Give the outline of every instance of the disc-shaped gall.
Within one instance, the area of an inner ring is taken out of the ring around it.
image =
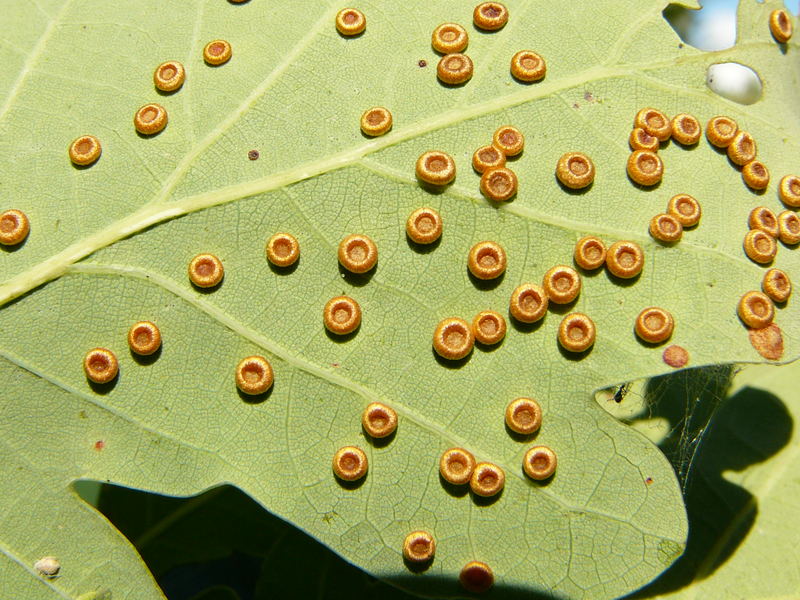
[[[663,162],[659,156],[654,152],[643,150],[636,150],[631,153],[628,158],[626,167],[628,175],[632,181],[643,186],[652,186],[657,184],[662,180],[664,169]]]
[[[727,148],[727,154],[732,163],[742,166],[754,160],[757,154],[757,146],[755,141],[749,133],[743,130],[739,130]]]
[[[155,103],[149,103],[139,108],[134,116],[134,126],[139,133],[145,135],[153,135],[160,132],[166,127],[168,120],[166,109],[162,105]]]
[[[338,450],[334,455],[332,463],[332,467],[335,475],[340,479],[347,482],[351,482],[356,481],[362,478],[367,474],[368,468],[367,456],[361,448],[354,446],[344,446]]]
[[[422,154],[417,160],[415,169],[417,178],[423,182],[433,185],[445,185],[450,183],[455,179],[456,173],[456,167],[455,162],[449,154],[439,151],[429,151]]]
[[[504,339],[507,331],[507,326],[505,318],[498,312],[490,310],[486,310],[478,313],[473,320],[472,325],[472,330],[476,341],[486,345],[493,345],[498,343]]]
[[[359,35],[366,29],[366,19],[364,14],[360,11],[354,8],[344,8],[338,12],[335,18],[335,25],[338,32],[343,36],[347,37]]]
[[[731,118],[724,116],[714,116],[708,122],[706,128],[706,136],[709,142],[713,145],[720,148],[727,148],[735,137],[738,131],[738,124]]]
[[[482,280],[486,280],[495,279],[500,276],[505,272],[507,264],[507,259],[505,251],[498,243],[491,241],[483,241],[474,245],[471,249],[468,256],[468,267],[473,276]]]
[[[668,201],[667,212],[680,222],[684,228],[696,226],[702,215],[702,211],[700,205],[696,199],[690,195],[686,194],[677,194]]]
[[[232,55],[232,48],[229,42],[220,39],[216,39],[206,44],[203,51],[203,58],[206,63],[213,66],[219,66],[229,61]]]
[[[579,294],[581,289],[581,278],[577,271],[571,267],[563,265],[558,265],[549,269],[544,275],[542,286],[547,296],[551,302],[558,304],[566,304],[575,300]]]
[[[492,570],[487,563],[476,561],[469,561],[462,569],[459,575],[459,581],[463,588],[468,591],[474,593],[485,593],[493,586],[494,580],[494,575]]]
[[[142,356],[148,356],[153,354],[161,348],[162,340],[159,328],[153,323],[149,321],[140,321],[131,326],[128,332],[127,340],[131,351]]]
[[[649,231],[652,237],[660,241],[667,243],[674,243],[681,239],[683,231],[683,227],[681,223],[675,216],[666,213],[662,213],[651,218],[649,225]]]
[[[391,129],[393,122],[393,118],[391,113],[387,108],[378,106],[370,108],[363,113],[360,120],[360,126],[361,130],[365,135],[373,137],[384,135]]]
[[[697,119],[691,115],[686,113],[682,113],[675,116],[671,122],[672,134],[672,139],[685,146],[695,145],[698,142],[702,134],[702,127]]]
[[[516,288],[513,292],[510,301],[509,311],[514,318],[523,323],[533,323],[538,321],[545,316],[549,303],[549,299],[543,288],[533,283],[524,283]]]
[[[73,140],[69,147],[68,152],[70,160],[76,165],[81,166],[87,166],[92,164],[98,160],[102,152],[101,144],[98,138],[92,135],[84,135]]]
[[[745,236],[743,244],[744,250],[747,256],[756,263],[763,264],[767,264],[773,261],[777,252],[777,245],[775,238],[761,230],[755,229],[749,231]]]
[[[347,296],[337,296],[329,300],[325,305],[323,312],[323,319],[326,329],[330,332],[336,335],[346,335],[352,333],[360,326],[362,317],[360,305],[353,299]]]
[[[473,154],[472,159],[472,164],[475,171],[482,174],[489,169],[505,167],[506,161],[506,155],[498,148],[492,145],[479,147]]]
[[[530,435],[538,431],[541,426],[542,420],[542,411],[540,406],[537,401],[531,398],[521,397],[514,400],[507,405],[505,412],[505,424],[514,432],[521,435]]]
[[[558,335],[558,340],[561,346],[567,351],[577,353],[586,351],[594,344],[596,336],[596,328],[593,320],[586,315],[581,313],[572,313],[565,316],[559,326]]]
[[[431,534],[426,531],[420,530],[409,533],[406,537],[404,541],[402,550],[404,559],[408,562],[418,564],[431,562],[434,558],[436,546],[435,541]]]
[[[101,347],[91,349],[84,357],[83,364],[84,373],[89,380],[97,384],[105,384],[111,382],[118,374],[119,370],[119,366],[117,358],[113,351]]]
[[[397,430],[398,420],[396,411],[390,407],[380,402],[371,402],[364,410],[362,414],[362,425],[365,432],[373,438],[384,438],[389,436]]]
[[[502,202],[507,201],[516,195],[518,188],[518,180],[516,174],[510,169],[505,167],[487,169],[480,178],[480,189],[482,193],[486,198],[495,202]]]
[[[634,127],[639,127],[645,130],[646,132],[655,137],[661,142],[668,140],[671,136],[672,130],[671,122],[663,112],[653,108],[643,108],[636,115],[634,121]]]
[[[654,136],[649,134],[642,127],[634,127],[629,136],[629,145],[632,150],[646,150],[654,152],[657,152],[660,146],[659,140]]]
[[[212,254],[204,253],[196,255],[190,262],[188,268],[188,275],[192,283],[196,286],[202,288],[209,288],[218,285],[222,280],[224,276],[224,269],[222,263],[219,258]]]
[[[496,495],[502,491],[505,483],[505,474],[502,468],[492,463],[486,462],[479,462],[475,466],[470,479],[470,489],[477,495],[483,497],[491,497]]]
[[[550,478],[555,472],[557,465],[557,457],[554,451],[547,446],[540,445],[530,448],[525,454],[523,460],[523,469],[526,475],[532,479],[539,481]]]
[[[627,279],[635,277],[642,271],[644,264],[644,253],[641,247],[633,241],[617,241],[608,248],[606,255],[606,266],[609,272],[613,275],[620,278]]]
[[[0,213],[0,244],[6,246],[13,246],[22,243],[28,236],[30,229],[30,223],[26,214],[22,211],[15,209],[10,209]]]
[[[793,31],[793,27],[790,15],[785,9],[778,9],[771,12],[769,18],[769,28],[771,33],[777,42],[782,43],[786,43],[792,37]]]
[[[271,365],[265,357],[257,355],[253,355],[242,359],[237,365],[235,371],[235,381],[238,389],[243,393],[249,395],[259,395],[265,393],[273,385],[274,377]]]
[[[291,234],[284,232],[273,234],[266,243],[266,255],[269,262],[278,267],[288,267],[296,263],[300,256],[300,247],[296,238]]]
[[[794,208],[800,207],[800,176],[794,175],[787,175],[782,177],[779,184],[779,195],[782,202],[787,206]]]
[[[439,463],[439,471],[443,479],[449,483],[455,485],[462,485],[468,483],[474,470],[476,463],[474,456],[468,451],[462,448],[456,447],[447,450],[441,455]]]
[[[443,223],[440,215],[435,209],[424,207],[411,212],[406,222],[406,232],[410,240],[418,244],[430,244],[436,242],[441,236],[443,228]]]
[[[637,317],[635,323],[635,332],[638,337],[645,342],[653,344],[659,344],[669,339],[673,333],[674,327],[674,320],[670,312],[658,307],[649,307],[642,310]]]
[[[574,152],[563,154],[557,162],[556,171],[556,176],[563,185],[571,189],[582,189],[587,187],[594,181],[595,175],[595,166],[589,157],[581,153]]]
[[[509,125],[505,125],[498,128],[493,135],[492,145],[498,148],[507,156],[515,156],[521,153],[524,149],[525,140],[523,135],[520,130],[515,127]]]
[[[162,63],[156,67],[153,76],[154,85],[158,89],[165,92],[172,92],[178,90],[183,84],[185,80],[186,74],[184,66],[179,61],[168,61]]]
[[[459,53],[445,54],[439,61],[437,68],[437,76],[440,81],[446,84],[453,85],[457,85],[465,83],[470,80],[473,75],[474,67],[472,60],[467,55]]]
[[[443,54],[461,53],[467,47],[469,40],[467,31],[460,25],[456,23],[449,22],[441,24],[434,29],[431,39],[431,45],[436,52]]]
[[[757,160],[753,160],[742,167],[742,176],[743,180],[747,186],[754,190],[759,191],[767,188],[770,180],[770,174],[765,164]]]
[[[585,270],[593,270],[599,268],[605,263],[606,257],[606,246],[600,238],[593,236],[585,236],[576,242],[573,255],[576,265]]]
[[[345,237],[340,243],[338,247],[338,260],[342,267],[353,273],[360,274],[368,272],[376,265],[378,258],[378,250],[376,245],[370,237],[362,234],[352,234]]]
[[[778,222],[779,238],[785,245],[794,245],[800,243],[800,218],[795,212],[789,211],[783,211],[778,216]]]
[[[501,29],[507,22],[509,17],[509,13],[507,9],[503,4],[496,2],[482,2],[475,7],[473,13],[473,23],[477,28],[488,31],[493,31]]]
[[[756,291],[749,291],[740,298],[737,308],[737,312],[740,318],[745,325],[753,329],[760,329],[766,327],[773,321],[774,315],[774,305],[772,301],[765,293]]]
[[[459,360],[465,357],[472,351],[474,344],[474,336],[469,323],[462,319],[454,317],[442,320],[435,329],[433,337],[433,345],[434,349],[439,356],[448,360]]]
[[[778,218],[773,211],[768,208],[763,206],[759,206],[751,210],[748,217],[748,224],[751,229],[758,229],[768,234],[773,237],[777,238],[779,234],[779,225]]]
[[[773,267],[766,272],[762,281],[762,290],[770,299],[777,303],[782,303],[787,301],[791,294],[792,290],[791,282],[787,274],[783,271]]]
[[[546,75],[546,62],[538,53],[528,50],[523,50],[514,54],[511,60],[510,69],[512,76],[517,80],[528,83],[542,80]]]

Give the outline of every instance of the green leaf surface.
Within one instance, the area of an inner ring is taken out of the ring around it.
[[[800,413],[800,398],[796,391],[800,361],[785,366],[753,365],[738,373],[704,435],[686,491],[691,533],[686,553],[655,582],[633,597],[684,600],[707,598],[744,598],[756,600],[795,598],[800,585],[796,545],[798,526],[795,516],[800,488],[800,442],[796,426]]]
[[[707,54],[683,45],[661,15],[665,2],[510,2],[511,21],[496,34],[469,29],[475,77],[463,87],[447,88],[436,81],[430,32],[441,21],[471,22],[471,7],[461,2],[364,2],[368,31],[353,40],[340,37],[332,26],[338,4],[299,0],[278,10],[264,0],[109,3],[55,0],[6,7],[0,38],[0,165],[3,205],[26,211],[33,225],[26,243],[0,253],[0,453],[0,584],[17,598],[70,598],[109,589],[115,599],[162,597],[130,544],[70,490],[72,481],[92,479],[182,496],[229,482],[367,571],[419,593],[458,595],[457,573],[468,560],[484,560],[496,571],[496,597],[516,591],[570,598],[611,598],[642,586],[671,564],[685,547],[686,519],[678,483],[659,449],[597,407],[590,392],[617,382],[663,373],[662,349],[641,345],[632,332],[634,318],[645,305],[661,304],[678,322],[673,340],[689,350],[692,365],[760,360],[734,310],[741,293],[758,288],[764,269],[745,258],[741,246],[749,211],[759,203],[780,211],[776,180],[798,170],[797,45],[777,46],[766,28],[766,16],[779,2],[743,2],[737,47]],[[522,281],[538,282],[550,265],[570,263],[574,242],[585,233],[640,242],[647,258],[643,275],[630,283],[588,273],[575,306],[556,307],[535,327],[512,326],[499,349],[476,349],[465,362],[448,366],[434,357],[430,337],[438,321],[491,308],[506,313],[510,292]],[[666,177],[656,189],[638,189],[626,178],[627,138],[633,116],[643,105],[707,118],[727,113],[753,134],[774,181],[763,196],[749,191],[725,156],[704,141],[689,150],[671,142],[662,149]],[[527,136],[526,151],[511,164],[521,180],[518,197],[499,208],[482,199],[468,159],[499,125],[513,123]],[[546,484],[533,484],[521,472],[521,457],[532,441],[510,438],[501,419],[506,403],[521,394],[539,399],[545,422],[536,439],[559,453],[558,473]],[[506,469],[504,494],[491,503],[443,488],[437,470],[438,455],[457,444]],[[766,87],[761,101],[745,107],[717,97],[704,86],[707,65],[736,59],[756,69]],[[703,204],[703,221],[672,248],[655,243],[647,234],[647,221],[680,192],[692,193]],[[496,286],[477,285],[466,273],[467,250],[482,239],[496,239],[509,253],[509,270]],[[368,277],[345,276],[337,267],[336,245],[348,233],[370,234],[381,252],[377,270]],[[269,396],[251,403],[237,393],[232,371],[242,356],[265,354],[276,372]],[[455,183],[436,195],[417,184],[412,165],[423,151],[434,148],[452,153],[459,168]],[[342,341],[326,334],[320,317],[325,301],[342,293],[355,297],[365,313],[358,334]],[[594,350],[577,358],[560,350],[555,335],[562,315],[572,310],[588,313],[598,326]],[[597,180],[585,194],[564,192],[552,174],[560,154],[585,151],[597,164]],[[406,215],[424,204],[439,209],[446,225],[442,241],[430,252],[411,246],[403,233]],[[388,444],[372,444],[360,429],[360,411],[371,400],[385,401],[400,413],[399,431]],[[371,465],[365,482],[353,490],[337,483],[329,467],[334,450],[347,443],[364,447]],[[428,571],[414,575],[402,565],[401,540],[413,529],[427,529],[437,538],[437,556]],[[105,345],[120,357],[120,377],[109,387],[89,386],[80,365],[86,350]],[[266,238],[281,230],[296,234],[303,250],[299,266],[289,274],[271,269],[263,256]],[[143,318],[160,325],[164,346],[154,360],[136,360],[126,348],[126,329]],[[198,252],[214,252],[226,266],[220,288],[200,293],[186,278],[187,263]],[[538,84],[520,85],[507,72],[511,54],[529,47],[547,59],[548,77]],[[139,105],[162,102],[171,118],[165,131],[149,139],[136,134],[130,121]],[[104,154],[93,167],[76,169],[65,151],[71,139],[89,132],[101,138]],[[396,125],[385,137],[366,139],[357,128],[360,113],[374,104],[390,107]],[[151,72],[166,59],[182,60],[189,74],[182,90],[159,96]],[[777,311],[787,359],[797,356],[800,324],[796,302]],[[202,63],[202,46],[220,37],[234,46],[231,63],[213,68]],[[31,567],[44,554],[60,557],[62,576],[44,581]],[[795,277],[799,256],[781,244],[775,264]]]

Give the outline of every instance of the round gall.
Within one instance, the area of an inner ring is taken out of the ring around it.
[[[206,63],[213,66],[219,66],[229,61],[232,55],[232,47],[226,40],[213,40],[204,46],[203,57]]]
[[[186,75],[184,66],[179,61],[167,61],[157,66],[154,72],[153,77],[154,84],[157,89],[166,92],[172,92],[177,90],[183,85]]]
[[[398,421],[397,413],[391,407],[379,402],[373,402],[368,405],[362,414],[362,425],[366,433],[373,438],[385,438],[394,433],[397,427]]]
[[[127,338],[129,346],[132,352],[142,356],[146,356],[154,354],[161,346],[162,340],[159,328],[153,323],[149,321],[139,321],[130,327]]]
[[[431,208],[420,208],[411,213],[408,218],[406,224],[406,232],[409,238],[414,242],[418,244],[431,244],[437,241],[441,236],[443,228],[442,220],[440,214],[435,210]]]
[[[483,241],[474,245],[471,249],[468,256],[468,267],[473,276],[482,280],[486,280],[495,279],[500,276],[505,272],[507,264],[507,258],[504,250],[498,243],[491,241]]]
[[[87,166],[92,164],[98,160],[102,152],[101,144],[98,138],[92,135],[84,135],[74,140],[70,145],[68,151],[70,159],[75,165],[82,166]]]
[[[561,346],[567,351],[577,353],[586,351],[594,344],[596,336],[596,330],[594,322],[587,315],[580,313],[571,313],[564,317],[559,327],[558,334],[558,340]]]
[[[462,448],[457,447],[446,450],[442,455],[439,462],[439,470],[443,479],[449,483],[455,485],[462,485],[468,483],[474,470],[476,463],[474,456],[468,451]]]
[[[465,320],[456,317],[445,319],[438,324],[434,332],[433,339],[433,345],[434,349],[440,357],[449,360],[459,360],[465,357],[471,352],[474,345],[474,337],[471,327]]]
[[[593,236],[585,236],[576,243],[573,254],[575,263],[581,268],[585,270],[593,270],[599,268],[605,263],[606,257],[606,246],[600,238]]]
[[[336,29],[342,36],[349,37],[355,36],[360,34],[366,29],[366,19],[364,14],[360,11],[354,8],[346,8],[339,11],[336,16],[335,21]]]
[[[522,435],[530,435],[539,430],[542,422],[542,411],[540,405],[532,398],[521,397],[514,400],[507,405],[505,412],[505,421],[507,426],[516,433]]]
[[[216,286],[221,282],[224,276],[224,269],[220,260],[213,254],[204,253],[196,255],[190,262],[188,268],[188,274],[191,282],[196,286],[202,288],[208,288]]]
[[[527,451],[523,460],[523,469],[527,476],[537,481],[547,479],[553,475],[557,466],[557,457],[554,451],[550,448],[546,446],[534,446]]]
[[[362,317],[360,305],[353,299],[347,296],[338,296],[329,300],[326,304],[323,311],[323,316],[324,324],[327,330],[336,335],[346,335],[352,333],[360,326]]]
[[[83,367],[86,377],[91,381],[98,384],[105,384],[110,382],[118,375],[119,369],[119,365],[116,356],[111,350],[104,348],[94,348],[85,355],[83,362]]]
[[[368,470],[368,464],[367,457],[363,450],[355,446],[344,446],[337,451],[334,455],[332,463],[332,467],[336,477],[344,481],[349,482],[357,481],[365,476]]]
[[[533,323],[542,319],[545,315],[548,307],[549,301],[548,297],[543,288],[533,283],[526,283],[517,287],[512,294],[510,301],[509,311],[514,318],[519,321],[525,323]]]
[[[30,223],[26,214],[20,210],[14,209],[10,209],[0,213],[0,244],[6,246],[14,246],[23,242],[28,236],[30,229]]]
[[[340,243],[338,249],[338,259],[343,268],[353,273],[360,274],[368,272],[376,265],[378,258],[378,252],[377,247],[371,238],[362,234],[353,234],[344,238]]]
[[[265,393],[273,385],[274,377],[271,365],[263,356],[254,355],[242,359],[238,364],[235,370],[235,379],[238,389],[243,393],[249,395],[259,395]]]
[[[447,22],[449,23],[443,23],[436,27],[432,33],[431,44],[435,51],[442,54],[462,53],[467,47],[469,40],[467,32],[460,24]]]

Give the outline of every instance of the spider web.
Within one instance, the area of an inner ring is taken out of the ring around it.
[[[683,370],[647,380],[641,380],[602,390],[597,396],[598,401],[611,414],[640,431],[660,447],[673,466],[685,495],[691,482],[692,470],[697,454],[701,449],[703,438],[711,426],[718,407],[724,400],[736,369],[733,365],[715,365]]]

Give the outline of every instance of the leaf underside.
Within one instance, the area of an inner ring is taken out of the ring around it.
[[[475,76],[461,88],[438,84],[429,32],[443,20],[470,24],[471,8],[462,2],[364,2],[368,30],[352,40],[338,35],[332,23],[340,5],[307,0],[277,11],[262,0],[111,4],[53,0],[11,7],[0,33],[0,137],[3,205],[24,210],[33,224],[25,244],[0,253],[0,450],[0,581],[19,598],[71,598],[106,588],[117,598],[161,598],[161,594],[127,540],[70,490],[72,481],[89,478],[180,496],[229,482],[367,571],[420,594],[459,595],[457,575],[466,561],[485,560],[495,571],[497,597],[515,591],[569,598],[612,598],[652,580],[682,553],[687,533],[682,497],[671,467],[656,447],[597,407],[591,391],[625,380],[668,372],[660,347],[644,346],[633,334],[633,319],[645,306],[663,305],[677,320],[672,341],[689,350],[692,365],[762,361],[735,313],[740,294],[759,287],[764,268],[746,259],[741,246],[749,211],[758,204],[782,211],[775,187],[781,175],[798,172],[797,46],[775,44],[765,22],[776,1],[742,3],[737,46],[709,54],[684,46],[661,16],[664,2],[616,3],[515,2],[507,26],[492,34],[468,27]],[[503,344],[453,365],[434,357],[430,336],[440,319],[494,309],[506,314],[511,290],[524,281],[539,282],[549,266],[571,263],[573,243],[585,234],[638,241],[647,256],[642,276],[625,283],[601,271],[584,274],[581,296],[572,306],[554,307],[536,327],[511,326]],[[750,192],[726,157],[708,145],[664,145],[665,180],[653,190],[636,187],[624,175],[632,115],[644,106],[694,114],[701,120],[727,113],[753,134],[774,181],[763,195]],[[495,207],[481,196],[469,156],[507,122],[526,134],[526,149],[510,166],[520,178],[514,201]],[[535,440],[558,452],[558,472],[549,482],[535,484],[522,474],[521,457],[534,440],[511,438],[503,425],[503,407],[516,396],[535,396],[543,407],[544,423]],[[506,470],[503,495],[489,502],[442,486],[437,469],[440,452],[456,444]],[[708,64],[736,60],[755,68],[765,86],[762,100],[747,107],[724,100],[704,87]],[[658,245],[647,233],[647,223],[677,193],[692,193],[703,205],[703,220],[675,246]],[[467,250],[484,238],[501,242],[510,258],[507,272],[496,285],[479,285],[466,273]],[[380,250],[379,266],[367,277],[346,276],[337,266],[336,244],[350,232],[370,235]],[[266,355],[276,372],[272,392],[254,403],[237,393],[232,372],[241,357]],[[359,332],[343,341],[325,333],[320,313],[327,299],[342,293],[356,298],[365,314]],[[438,194],[421,187],[414,177],[414,160],[429,148],[448,152],[457,160],[457,180]],[[555,334],[562,315],[574,311],[590,314],[599,332],[592,352],[574,357],[559,349]],[[552,175],[559,155],[585,151],[597,166],[597,179],[586,193],[567,193]],[[426,252],[406,241],[404,219],[421,205],[441,212],[445,235]],[[333,452],[352,443],[366,450],[371,470],[361,486],[342,487],[330,472]],[[373,444],[360,429],[361,410],[376,399],[398,411],[400,427],[388,444]],[[82,356],[95,345],[111,348],[120,360],[120,376],[110,387],[89,386],[81,368]],[[435,560],[425,572],[412,574],[402,563],[402,540],[415,529],[429,530],[438,542]],[[291,231],[302,245],[300,264],[288,273],[269,267],[263,244],[276,231]],[[144,318],[160,325],[164,348],[151,360],[136,359],[125,346],[128,326]],[[215,253],[225,265],[225,281],[208,292],[191,287],[185,272],[190,258],[201,252]],[[509,76],[508,59],[522,48],[545,56],[549,70],[543,82],[525,86]],[[171,118],[165,131],[150,138],[136,135],[130,120],[139,105],[163,103]],[[184,62],[188,80],[177,93],[160,95],[152,88],[152,69],[168,58]],[[91,133],[103,141],[103,156],[90,168],[73,168],[65,151],[72,138]],[[362,111],[379,104],[393,111],[394,129],[384,137],[365,139],[357,126]],[[786,361],[798,355],[798,304],[791,301],[777,312]],[[202,63],[202,47],[217,37],[231,42],[234,58],[216,69]],[[45,581],[31,567],[43,555],[59,556],[63,576]],[[774,265],[794,276],[799,258],[793,248],[781,244]]]

